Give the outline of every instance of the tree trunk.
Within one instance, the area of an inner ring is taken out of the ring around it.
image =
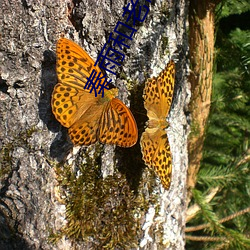
[[[128,1],[121,0],[115,1],[61,1],[1,0],[0,5],[0,56],[1,60],[0,71],[0,145],[1,149],[0,162],[1,196],[0,249],[104,249],[184,249],[184,241],[187,157],[187,135],[188,127],[184,111],[188,103],[190,90],[187,81],[187,38],[186,23],[187,9],[186,0],[141,2],[148,4],[150,11],[145,21],[135,25],[137,31],[134,36],[129,48],[125,52],[125,61],[117,73],[117,77],[111,76],[115,85],[119,88],[119,98],[129,105],[136,119],[140,136],[144,129],[146,117],[143,107],[142,92],[146,78],[159,73],[172,57],[176,63],[176,83],[173,103],[169,118],[170,125],[168,133],[173,159],[172,183],[169,192],[163,189],[158,178],[142,163],[139,143],[128,149],[98,144],[87,147],[73,147],[68,139],[67,130],[59,125],[51,111],[51,93],[57,81],[55,62],[55,44],[62,34],[78,43],[95,59],[118,21],[124,21],[123,10]]]
[[[189,191],[190,190],[195,187],[197,174],[199,170],[202,157],[202,152],[205,134],[206,124],[210,110],[212,86],[214,51],[214,33],[215,9],[216,5],[219,1],[206,0],[198,3],[196,0],[191,0],[189,10],[189,20],[190,34],[189,38],[190,50],[190,55],[191,73],[189,77],[189,80],[191,84],[191,91],[192,95],[189,107],[191,115],[192,121],[191,131],[188,142],[189,162],[187,185]],[[190,201],[191,191],[188,195],[188,202]]]

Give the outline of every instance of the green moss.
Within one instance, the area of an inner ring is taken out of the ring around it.
[[[138,85],[138,80],[132,80],[127,77],[124,71],[122,71],[119,77],[121,79],[125,81],[124,84],[126,84],[128,90],[132,90],[136,86]]]
[[[116,248],[123,249],[137,247],[141,232],[140,225],[140,218],[147,211],[149,204],[152,200],[145,198],[141,191],[135,194],[128,184],[125,175],[117,171],[113,176],[109,176],[104,179],[101,176],[100,168],[95,160],[93,163],[93,159],[87,159],[87,164],[79,164],[77,174],[73,172],[70,166],[66,165],[56,167],[59,185],[63,190],[64,201],[66,205],[66,213],[67,225],[58,232],[51,235],[51,241],[58,241],[63,235],[77,241],[83,241],[96,247],[103,249],[112,249]],[[142,183],[139,188],[146,184]]]
[[[2,178],[4,178],[4,176],[9,175],[9,174],[11,171],[11,153],[13,149],[11,144],[9,144],[5,146],[0,150],[0,178],[2,182]]]
[[[164,36],[162,36],[161,39],[161,45],[162,55],[169,54],[169,49],[168,51],[169,44],[168,46],[169,42],[168,37]]]
[[[166,2],[168,1],[164,1],[164,3],[163,1],[160,8],[160,12],[161,16],[165,16],[163,17],[167,18],[169,17],[170,10],[170,7],[168,3]]]
[[[128,78],[124,71],[122,71],[119,78],[123,80],[126,80],[127,82]]]
[[[33,133],[38,131],[38,129],[34,126],[32,126],[32,127],[28,129],[23,133],[22,134],[23,139],[27,139],[31,137]]]

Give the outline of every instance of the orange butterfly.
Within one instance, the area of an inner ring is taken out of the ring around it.
[[[90,77],[93,68],[99,74],[101,71],[98,66],[94,66],[94,62],[88,54],[79,46],[75,43],[65,38],[59,38],[56,51],[57,55],[57,73],[59,82],[55,87],[52,96],[52,110],[57,120],[65,127],[69,128],[68,131],[70,138],[75,145],[91,145],[97,141],[108,144],[114,144],[123,147],[131,147],[137,142],[138,136],[137,126],[134,118],[131,112],[119,99],[115,98],[118,94],[118,88],[108,89],[104,89],[104,98],[100,94],[95,97],[94,91],[90,93],[90,89],[84,89],[87,82],[87,78]],[[100,90],[101,86],[98,85],[96,90]]]
[[[172,161],[169,142],[165,130],[168,126],[166,119],[170,109],[173,95],[175,74],[175,66],[173,61],[170,61],[167,65],[165,69],[160,73],[158,77],[154,77],[146,81],[144,90],[143,94],[144,102],[144,106],[147,111],[147,115],[149,119],[147,128],[142,134],[140,142],[143,159],[145,163],[148,167],[153,167],[156,172],[159,176],[162,184],[165,189],[169,189],[171,181],[172,165]]]

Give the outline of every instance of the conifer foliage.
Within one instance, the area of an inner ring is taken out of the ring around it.
[[[186,233],[187,245],[187,249],[250,249],[250,239],[249,235],[250,229],[250,155],[249,139],[250,131],[250,24],[247,29],[245,24],[241,26],[240,21],[237,28],[231,21],[239,16],[239,21],[241,15],[249,15],[250,21],[250,5],[248,0],[240,1],[231,0],[223,2],[218,8],[218,25],[217,29],[215,71],[213,85],[213,92],[211,110],[208,124],[201,168],[198,174],[196,189],[193,190],[193,199],[191,205],[196,204],[200,207],[200,211],[187,225]],[[209,203],[206,198],[210,191],[215,188],[218,188],[216,194]],[[225,23],[232,30],[223,31]],[[235,15],[233,19],[229,16]]]

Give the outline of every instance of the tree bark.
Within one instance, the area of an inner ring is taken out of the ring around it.
[[[143,105],[142,92],[146,78],[159,73],[172,57],[176,63],[176,82],[174,98],[169,118],[170,125],[168,133],[173,159],[172,183],[169,192],[161,187],[159,180],[142,162],[139,144],[130,149],[117,148],[110,146],[97,144],[89,147],[73,147],[68,140],[67,131],[58,124],[51,111],[51,93],[57,81],[55,65],[55,44],[62,34],[80,44],[95,59],[118,21],[122,21],[123,8],[129,2],[124,0],[112,1],[64,1],[0,0],[0,56],[1,60],[0,71],[0,153],[1,202],[0,207],[0,249],[102,249],[106,247],[113,249],[184,249],[185,205],[186,196],[187,140],[188,127],[184,110],[188,105],[190,91],[187,82],[187,56],[188,47],[186,26],[187,4],[184,0],[164,2],[157,0],[149,4],[150,11],[145,21],[136,26],[137,31],[126,53],[125,62],[117,73],[117,77],[111,76],[115,85],[120,89],[119,98],[131,107],[138,124],[139,136],[143,132],[146,119],[146,112],[142,115]]]

